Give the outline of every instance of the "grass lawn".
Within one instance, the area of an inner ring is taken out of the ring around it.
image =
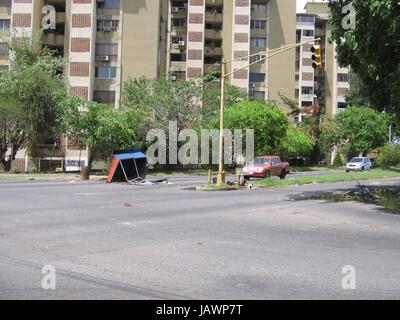
[[[400,177],[400,170],[386,170],[377,168],[369,171],[361,172],[352,172],[348,173],[344,172],[318,176],[308,176],[292,178],[287,177],[284,181],[278,178],[266,179],[258,180],[253,182],[254,186],[266,187],[271,186],[283,186],[298,185],[313,184],[333,182],[374,179],[383,178]]]
[[[329,171],[342,170],[343,168],[336,167],[330,166],[290,166],[290,172],[294,173],[299,172],[304,172],[323,171]]]

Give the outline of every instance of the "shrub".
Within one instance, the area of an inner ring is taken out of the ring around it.
[[[377,159],[377,163],[378,165],[383,167],[384,168],[389,168],[400,164],[400,146],[391,144],[389,144],[379,149],[379,155]]]
[[[340,153],[337,153],[335,157],[333,162],[333,166],[338,167],[343,167],[345,164]]]

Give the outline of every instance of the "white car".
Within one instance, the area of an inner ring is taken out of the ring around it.
[[[370,158],[366,157],[356,157],[351,160],[351,161],[347,163],[346,168],[346,172],[353,171],[361,171],[368,170],[372,169],[373,166]]]

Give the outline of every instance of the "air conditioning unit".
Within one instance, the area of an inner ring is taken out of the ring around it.
[[[177,77],[175,76],[170,76],[170,80],[172,81],[176,81],[177,79]]]
[[[102,62],[109,62],[110,60],[110,56],[101,56],[100,59]]]
[[[179,12],[179,7],[172,7],[172,12],[176,13]]]
[[[179,41],[178,44],[180,46],[185,46],[185,41]]]

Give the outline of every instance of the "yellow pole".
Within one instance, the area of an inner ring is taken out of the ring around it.
[[[217,185],[221,185],[225,182],[224,171],[224,162],[223,164],[224,158],[224,137],[223,133],[224,127],[224,99],[225,77],[225,66],[226,62],[225,58],[222,58],[221,67],[221,84],[220,103],[221,101],[220,110],[220,130],[219,153],[219,168],[217,178]]]

